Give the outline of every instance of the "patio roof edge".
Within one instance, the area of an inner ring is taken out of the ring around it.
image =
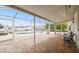
[[[41,16],[29,11],[22,8],[18,7],[15,5],[7,5],[7,6],[15,9],[18,10],[25,12],[26,12],[33,15],[41,18],[49,21],[52,22],[57,23],[54,21],[52,21],[46,18]]]

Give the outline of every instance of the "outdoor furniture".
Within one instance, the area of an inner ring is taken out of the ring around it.
[[[74,33],[71,31],[69,34],[68,36],[68,34],[64,34],[64,43],[69,43],[67,42],[73,41]]]

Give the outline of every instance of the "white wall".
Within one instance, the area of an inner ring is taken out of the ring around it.
[[[79,25],[78,27],[79,18],[77,17],[79,17],[78,13],[79,15],[78,10],[78,8],[76,12],[77,13],[75,13],[73,26],[74,26],[73,31],[75,34],[75,38],[74,39],[78,48],[79,48],[79,33],[78,29]]]

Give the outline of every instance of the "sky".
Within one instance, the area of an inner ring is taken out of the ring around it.
[[[19,26],[17,25],[28,25],[26,26],[30,25],[33,25],[33,18],[34,16],[30,14],[20,11],[19,11],[17,15],[16,15],[15,24],[15,25]],[[6,15],[14,17],[15,13],[16,14],[16,10],[15,9],[11,9],[5,8],[0,7],[0,14],[1,14],[4,15]],[[1,15],[0,16],[0,23],[4,25],[7,25],[11,26],[12,25],[12,21],[10,21],[14,19],[10,17],[1,16]],[[41,26],[45,24],[47,22],[41,18],[37,17],[36,18],[36,24],[37,26]],[[16,19],[18,18],[23,18],[21,19]],[[8,20],[4,20],[6,19],[10,19]],[[2,19],[3,17],[4,19]]]

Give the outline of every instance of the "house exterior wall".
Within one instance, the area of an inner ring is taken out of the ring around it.
[[[75,34],[74,41],[75,41],[78,48],[79,48],[79,30],[78,32],[79,24],[79,9],[77,9],[77,10],[74,17],[73,27],[73,31]]]

